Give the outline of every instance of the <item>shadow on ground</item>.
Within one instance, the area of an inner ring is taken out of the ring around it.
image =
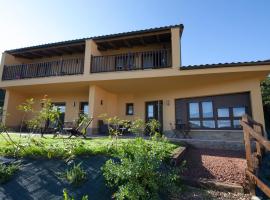
[[[75,160],[76,164],[82,161],[82,166],[87,172],[88,176],[88,180],[82,185],[78,188],[72,186],[60,178],[58,174],[64,171],[68,166],[64,161],[56,160],[22,160],[20,170],[12,180],[5,184],[0,186],[0,200],[58,200],[62,199],[62,192],[65,187],[71,195],[80,200],[83,195],[88,195],[89,199],[96,200],[111,199],[111,194],[110,190],[106,187],[104,178],[100,169],[103,165],[109,158],[102,156],[92,156]]]

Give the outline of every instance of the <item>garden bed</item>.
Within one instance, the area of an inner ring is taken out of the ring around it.
[[[109,138],[86,139],[76,138],[72,139],[64,138],[53,138],[48,135],[46,139],[39,136],[34,136],[30,138],[27,136],[20,137],[11,133],[11,140],[8,141],[0,140],[0,155],[3,156],[16,158],[16,162],[21,162],[18,172],[6,183],[0,186],[0,199],[16,200],[17,199],[62,199],[64,189],[68,190],[69,195],[74,196],[76,200],[87,194],[89,199],[111,199],[117,188],[112,181],[116,180],[114,176],[118,174],[117,170],[122,167],[121,174],[127,173],[127,176],[122,177],[126,184],[132,184],[136,182],[133,176],[149,177],[149,183],[155,184],[159,187],[160,182],[169,181],[167,174],[171,174],[170,170],[166,171],[160,170],[161,166],[171,159],[173,150],[180,146],[168,142],[160,138],[153,138],[146,140],[141,138],[133,139],[119,139],[117,140]],[[74,163],[78,164],[82,162],[80,166],[86,175],[86,180],[78,187],[72,185],[64,174],[71,170]],[[113,187],[107,188],[108,180],[113,183]],[[124,178],[131,174],[131,179]],[[105,162],[112,158],[116,158],[109,162]],[[133,182],[129,182],[132,178]],[[141,187],[149,187],[144,185]]]

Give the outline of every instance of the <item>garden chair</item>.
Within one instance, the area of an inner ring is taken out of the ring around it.
[[[73,136],[77,137],[80,136],[84,136],[82,137],[86,138],[87,128],[89,127],[93,120],[93,118],[89,118],[84,120],[76,127],[64,127],[63,130],[71,135],[68,137],[71,138]]]

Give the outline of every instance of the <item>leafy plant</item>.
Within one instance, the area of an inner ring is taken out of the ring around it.
[[[137,119],[133,121],[132,121],[128,130],[133,133],[137,135],[142,135],[144,131],[145,127],[145,122],[141,119]]]
[[[72,198],[68,193],[66,189],[64,189],[63,192],[63,200],[75,200],[73,196]],[[88,195],[84,195],[81,200],[88,200]]]
[[[263,81],[261,83],[261,87],[262,95],[263,105],[270,105],[270,77],[268,77]]]
[[[71,168],[66,170],[62,175],[69,183],[75,186],[80,186],[87,178],[87,174],[85,170],[81,167],[81,163],[77,164],[74,164]]]
[[[149,132],[150,137],[151,136],[160,136],[159,130],[161,126],[160,122],[159,121],[155,119],[152,119],[148,121],[146,125],[147,128]]]
[[[10,180],[13,175],[18,171],[19,167],[19,165],[15,164],[10,164],[4,165],[6,164],[0,164],[0,184],[6,183],[6,182]]]
[[[164,162],[169,155],[166,147],[168,142],[164,141],[160,142],[152,139],[152,142],[146,141],[141,138],[136,138],[133,142],[129,142],[122,146],[119,156],[120,161],[116,161],[111,159],[106,162],[102,169],[105,179],[110,187],[116,190],[114,197],[121,200],[128,199],[132,200],[143,199],[158,199],[160,194],[165,193],[166,195],[178,189],[177,184],[179,181],[178,173],[176,169],[168,169],[167,165]]]

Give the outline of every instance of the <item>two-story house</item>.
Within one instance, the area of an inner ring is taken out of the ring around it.
[[[260,87],[260,82],[270,73],[270,61],[264,61],[188,66],[181,66],[181,37],[183,30],[183,25],[178,25],[86,38],[41,45],[5,51],[2,56],[1,67],[1,78],[0,87],[6,90],[4,109],[9,115],[3,119],[6,125],[14,128],[18,127],[21,121],[22,113],[15,108],[28,98],[32,97],[37,99],[47,95],[64,112],[64,121],[74,121],[81,112],[87,113],[94,118],[90,131],[97,132],[99,115],[106,113],[110,116],[117,116],[124,119],[134,119],[139,118],[147,120],[154,118],[160,121],[164,132],[170,131],[176,122],[190,124],[191,130],[234,130],[240,128],[239,120],[242,114],[247,113],[259,122],[264,123],[263,108]]]

